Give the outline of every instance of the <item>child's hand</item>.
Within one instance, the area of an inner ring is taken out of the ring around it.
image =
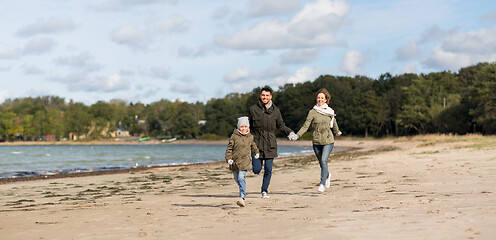
[[[259,153],[255,154],[254,158],[259,159],[259,154],[257,154]]]
[[[231,159],[230,159],[227,161],[229,165],[232,165],[234,161]]]

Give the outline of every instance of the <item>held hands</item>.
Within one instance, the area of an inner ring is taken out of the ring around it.
[[[337,136],[341,136],[342,134],[342,132],[340,131],[335,135]]]
[[[234,161],[231,159],[230,159],[226,162],[230,165],[232,165]]]
[[[288,139],[292,141],[294,141],[298,140],[298,135],[293,132],[292,132],[288,135]]]

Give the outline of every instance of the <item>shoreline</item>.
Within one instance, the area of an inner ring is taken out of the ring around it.
[[[77,172],[66,172],[51,174],[41,174],[32,176],[10,177],[0,177],[0,185],[5,184],[19,182],[42,180],[55,179],[72,178],[92,176],[141,172],[161,168],[192,167],[196,165],[203,166],[217,165],[225,162],[221,159],[217,160],[214,160],[210,162],[185,164],[158,165],[150,166],[143,166],[114,169],[92,170]],[[195,145],[214,146],[227,145],[228,139],[224,140],[207,141],[197,140],[179,140],[168,143],[163,143],[156,141],[143,144],[139,143],[137,145],[156,145],[160,144],[169,145]],[[65,144],[54,142],[52,142],[57,144],[48,144],[51,142],[29,142],[26,144],[8,144],[8,146],[36,146],[40,145],[44,146],[46,145],[51,146],[55,145],[59,146],[72,145],[85,145],[83,146],[92,145],[119,145],[115,143],[109,144],[113,141],[98,141],[96,142],[75,142],[72,144]],[[286,140],[278,140],[278,146],[306,146],[311,145],[311,141],[302,141],[294,142]],[[288,158],[301,157],[299,156],[290,156],[288,157],[278,157],[277,160],[283,160]],[[122,144],[125,145],[134,145],[136,144]],[[307,156],[312,154],[300,155],[303,156]],[[346,151],[345,149],[338,151]]]

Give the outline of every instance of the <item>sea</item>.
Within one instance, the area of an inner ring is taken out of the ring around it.
[[[183,165],[199,163],[205,163],[224,160],[226,145],[165,145],[82,145],[18,146],[0,146],[0,178],[27,177],[41,175],[53,175],[63,173],[70,173],[133,168],[140,166],[162,166]],[[292,146],[278,146],[278,157],[296,156],[313,154],[312,147]]]

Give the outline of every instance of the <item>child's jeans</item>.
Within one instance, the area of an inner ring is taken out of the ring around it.
[[[246,197],[246,184],[245,180],[247,172],[248,171],[233,171],[233,174],[235,182],[238,184],[239,188],[239,194],[241,198],[245,199]]]

